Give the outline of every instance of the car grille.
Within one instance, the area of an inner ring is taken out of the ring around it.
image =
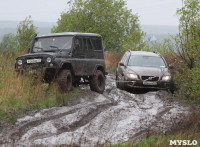
[[[40,68],[44,66],[45,64],[45,59],[42,57],[29,57],[25,59],[24,62],[24,69],[31,69]],[[28,61],[30,59],[41,59],[41,62],[39,63],[27,63],[27,59]]]
[[[141,79],[147,81],[158,81],[159,79],[159,77],[149,76],[141,76]]]

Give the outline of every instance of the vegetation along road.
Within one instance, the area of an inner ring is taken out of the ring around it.
[[[117,89],[115,85],[115,77],[112,73],[107,76],[106,90],[102,95],[88,90],[87,94],[81,96],[72,103],[67,106],[50,108],[41,110],[35,113],[32,113],[22,118],[18,119],[14,126],[5,129],[0,136],[0,145],[11,146],[25,146],[66,145],[72,145],[91,146],[101,144],[114,144],[132,139],[140,139],[152,133],[158,134],[159,133],[165,133],[171,130],[183,121],[186,116],[190,114],[190,108],[169,100],[169,94],[164,91],[154,91],[143,94],[135,94]],[[82,88],[90,88],[86,86]]]

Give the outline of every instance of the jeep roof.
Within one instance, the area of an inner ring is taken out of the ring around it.
[[[65,35],[74,36],[92,36],[101,37],[101,35],[94,33],[88,33],[74,32],[66,32],[62,33],[53,33],[46,35],[37,36],[37,38],[47,37],[58,36],[67,36]]]

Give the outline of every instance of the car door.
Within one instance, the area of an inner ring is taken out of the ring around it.
[[[95,67],[97,60],[95,59],[94,52],[94,48],[91,41],[90,37],[87,37],[83,39],[84,41],[83,40],[84,44],[84,48],[86,56],[85,73],[90,76],[91,74],[92,76],[93,71],[95,68]]]
[[[75,37],[74,40],[74,46],[72,54],[73,60],[72,62],[74,70],[76,76],[83,76],[86,74],[84,73],[85,71],[84,67],[85,63],[85,56],[83,42],[83,38],[81,37]]]

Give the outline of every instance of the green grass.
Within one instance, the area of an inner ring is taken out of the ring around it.
[[[192,142],[194,140],[196,140],[198,142],[197,146],[200,146],[200,137],[199,132],[197,132],[193,130],[190,130],[185,132],[179,133],[171,134],[164,136],[166,135],[155,136],[151,136],[147,138],[143,139],[137,143],[136,143],[133,141],[129,141],[127,142],[114,145],[111,147],[166,147],[170,146],[170,140],[190,140]]]
[[[200,138],[199,132],[193,130],[189,130],[185,132],[172,134],[164,136],[165,135],[157,136],[152,136],[148,138],[146,138],[135,144],[132,145],[135,147],[156,147],[154,146],[159,147],[165,147],[170,146],[170,140],[190,140],[192,142],[193,140],[197,140],[198,143],[197,146],[200,146],[200,140],[199,136]]]
[[[170,140],[190,140],[191,143],[194,139],[195,140],[198,142],[197,146],[200,146],[200,107],[193,112],[189,118],[185,119],[185,122],[175,128],[177,129],[167,134],[166,135],[162,134],[155,136],[156,135],[152,135],[143,139],[138,142],[131,140],[130,140],[126,142],[113,145],[113,147],[166,147],[170,146]]]
[[[74,99],[79,95],[80,95],[85,92],[84,90],[80,90],[80,88],[75,88],[70,92],[66,94],[67,93],[61,93],[56,83],[53,83],[50,85],[46,83],[42,83],[40,79],[36,79],[31,76],[33,75],[29,75],[17,76],[16,72],[14,71],[14,67],[15,57],[8,54],[4,55],[0,54],[1,58],[0,59],[0,130],[7,124],[15,122],[17,118],[24,116],[26,112],[32,110],[36,109],[47,108],[60,105],[66,105],[69,100],[73,100]]]

